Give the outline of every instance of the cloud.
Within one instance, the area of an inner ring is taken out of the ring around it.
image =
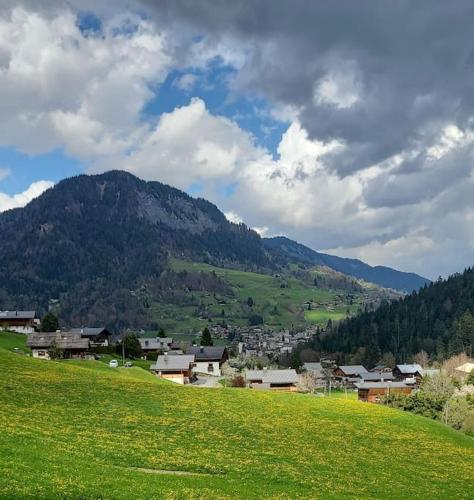
[[[6,168],[0,167],[0,181],[3,180],[8,177],[11,173],[10,169],[5,167]]]
[[[4,193],[0,193],[0,212],[15,208],[23,207],[35,198],[41,195],[44,191],[48,189],[54,185],[54,183],[50,181],[41,180],[33,183],[25,191],[11,196]]]
[[[179,89],[185,92],[190,92],[193,88],[195,85],[197,81],[197,76],[193,74],[189,73],[186,73],[174,81],[174,86],[175,86]]]

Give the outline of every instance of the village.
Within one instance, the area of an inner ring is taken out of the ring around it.
[[[362,365],[336,365],[331,359],[305,363],[298,369],[279,366],[277,355],[289,354],[298,342],[305,340],[315,332],[306,331],[293,337],[286,332],[276,336],[261,329],[248,330],[240,333],[239,340],[227,345],[214,345],[209,330],[202,335],[200,344],[178,341],[162,334],[155,337],[136,337],[136,347],[130,348],[124,339],[117,339],[106,327],[81,327],[43,331],[42,324],[35,311],[0,311],[0,330],[17,332],[28,336],[27,344],[33,358],[46,360],[65,359],[107,361],[109,368],[130,367],[136,363],[158,377],[177,384],[195,387],[245,387],[255,390],[264,390],[308,393],[320,396],[331,395],[332,391],[347,394],[356,394],[358,399],[365,402],[380,403],[385,398],[399,394],[407,395],[418,389],[424,379],[438,375],[441,369],[424,367],[417,363],[396,365],[392,367],[379,364],[369,370]],[[453,368],[456,376],[462,380],[467,378],[474,370],[474,362],[467,362]]]

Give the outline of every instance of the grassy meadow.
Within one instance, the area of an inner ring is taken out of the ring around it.
[[[174,259],[170,263],[172,270],[179,271],[214,273],[226,282],[232,291],[232,296],[195,291],[190,292],[189,296],[193,298],[193,304],[160,303],[155,305],[155,318],[168,331],[201,331],[209,322],[198,317],[194,313],[197,304],[204,304],[211,316],[213,325],[224,321],[228,322],[235,326],[247,326],[249,316],[254,313],[263,316],[266,325],[279,329],[302,325],[306,323],[325,325],[329,319],[338,320],[356,312],[363,303],[363,298],[360,293],[351,305],[345,302],[345,291],[319,288],[292,277],[279,277],[251,272],[216,267],[208,264]],[[250,309],[246,307],[246,301],[251,296],[255,305]],[[312,311],[306,310],[308,301],[312,302]],[[318,270],[314,275],[322,275],[324,271]],[[282,289],[281,284],[285,283],[286,287]],[[376,293],[374,289],[370,293]]]
[[[11,351],[15,342],[3,336],[0,341],[0,497],[7,498],[291,498],[472,498],[474,479],[474,440],[439,423],[407,413],[343,398],[323,398],[294,394],[279,394],[241,389],[200,389],[178,386],[158,379],[140,368],[110,369],[104,363],[78,361],[58,362],[37,360]]]

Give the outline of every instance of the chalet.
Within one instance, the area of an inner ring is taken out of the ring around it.
[[[368,373],[368,371],[364,366],[360,365],[347,365],[343,366],[339,366],[335,368],[333,373],[336,378],[345,379],[360,378],[362,374]]]
[[[169,337],[158,337],[154,338],[138,338],[142,350],[145,354],[150,353],[155,353],[168,351],[172,349],[173,345],[173,339]]]
[[[358,391],[358,399],[362,401],[375,403],[380,401],[382,397],[392,394],[403,394],[408,395],[413,391],[414,387],[402,382],[388,381],[386,382],[358,382],[354,385]]]
[[[33,333],[39,328],[40,322],[35,311],[0,311],[0,330],[8,330],[26,334]]]
[[[206,374],[216,376],[221,376],[221,368],[223,364],[228,358],[227,348],[220,346],[191,346],[186,349],[186,354],[195,356],[195,360],[193,368],[193,372],[196,373]]]
[[[396,380],[414,384],[420,382],[423,376],[423,368],[418,364],[399,364],[392,370]]]
[[[83,338],[79,335],[68,332],[55,332],[51,333],[41,332],[36,332],[29,335],[27,342],[27,346],[31,348],[33,357],[41,359],[50,359],[50,350],[54,347],[62,350],[65,358],[84,357],[87,353],[89,349],[89,341],[87,338]]]
[[[70,333],[74,335],[79,335],[81,338],[88,339],[90,347],[107,347],[109,344],[109,339],[111,335],[110,331],[103,327],[97,327],[93,328],[87,327],[82,328],[72,328],[66,332]]]
[[[361,380],[363,375],[365,375],[369,373],[365,367],[361,365],[342,365],[344,366],[339,366],[334,369],[333,374],[337,381],[345,386],[353,387],[355,383]]]
[[[158,376],[179,384],[186,384],[193,380],[193,365],[195,361],[195,355],[170,355],[166,354],[158,356],[156,363],[150,366],[150,370]]]
[[[298,375],[294,369],[278,370],[269,370],[265,369],[263,370],[246,370],[245,377],[247,382],[251,388],[258,389],[276,390],[293,392],[297,390]]]

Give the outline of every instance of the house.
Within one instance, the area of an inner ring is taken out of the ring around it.
[[[89,349],[89,340],[71,332],[54,332],[50,333],[42,332],[36,332],[29,335],[27,342],[27,346],[31,348],[33,357],[41,359],[50,359],[50,350],[54,347],[62,350],[64,358],[83,357],[86,355]]]
[[[154,338],[138,338],[142,350],[145,354],[150,353],[163,352],[168,351],[172,348],[173,344],[173,339],[169,337],[158,337]]]
[[[294,369],[278,370],[269,370],[265,369],[263,370],[247,370],[245,374],[246,380],[251,388],[260,389],[287,391],[293,392],[297,390],[298,375]]]
[[[404,382],[388,381],[386,382],[358,382],[354,385],[358,391],[358,399],[367,402],[379,402],[382,397],[392,394],[403,394],[408,395],[413,391],[414,387],[409,385]]]
[[[396,379],[396,380],[414,384],[415,383],[419,383],[423,377],[423,368],[418,364],[399,364],[393,369],[393,373]]]
[[[35,311],[18,311],[0,311],[0,330],[8,330],[26,334],[33,333],[39,328],[40,322]]]
[[[369,372],[364,366],[360,365],[342,365],[344,366],[339,366],[335,369],[333,373],[336,378],[345,379],[349,379],[360,378],[361,374],[365,374]]]
[[[344,365],[334,368],[333,374],[337,381],[347,387],[353,387],[356,382],[360,381],[363,375],[367,375],[369,372],[364,366],[360,365]]]
[[[326,376],[323,368],[321,363],[319,362],[308,362],[303,364],[303,369],[307,372],[312,374],[316,380],[321,380],[326,379]]]
[[[468,362],[456,367],[454,371],[456,375],[464,380],[465,379],[474,371],[474,362]]]
[[[193,377],[193,365],[195,361],[195,355],[169,355],[165,353],[164,355],[159,355],[155,364],[151,365],[150,370],[158,376],[179,384],[185,384],[190,382]]]
[[[228,358],[227,348],[220,346],[191,346],[186,349],[186,354],[195,356],[195,360],[193,368],[193,372],[196,373],[206,374],[216,376],[221,376],[221,368],[223,364]]]
[[[79,335],[81,338],[88,339],[90,347],[107,347],[109,344],[109,338],[111,337],[111,333],[104,327],[97,327],[93,328],[87,327],[81,328],[72,328],[66,331],[74,335]]]

